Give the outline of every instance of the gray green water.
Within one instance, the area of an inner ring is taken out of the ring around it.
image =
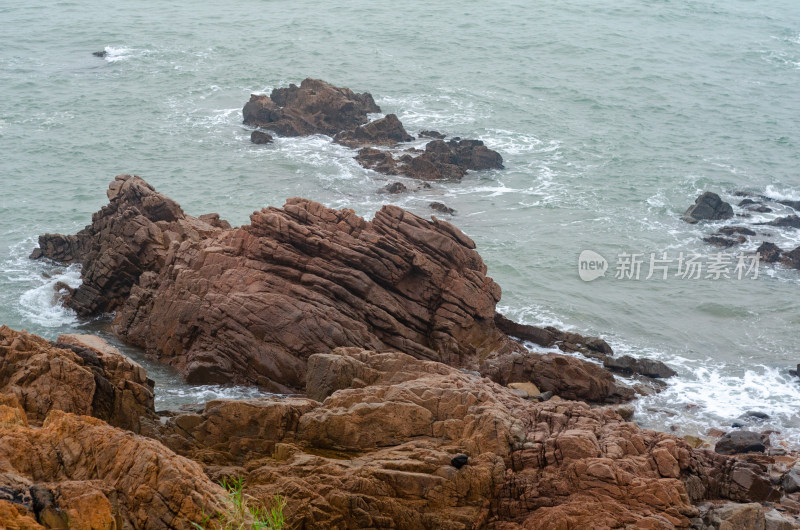
[[[711,230],[681,222],[679,216],[702,190],[713,190],[731,201],[734,190],[751,190],[778,198],[800,198],[800,4],[793,0],[536,1],[342,2],[335,3],[256,1],[210,5],[198,2],[7,2],[0,3],[0,322],[53,338],[63,332],[105,331],[102,322],[84,322],[52,303],[55,278],[78,282],[80,272],[27,261],[38,233],[78,231],[106,201],[105,188],[116,173],[138,173],[194,215],[214,211],[238,225],[254,210],[299,195],[368,216],[388,200],[424,216],[429,202],[437,199],[458,210],[452,221],[475,240],[492,276],[503,288],[502,310],[527,323],[552,324],[605,337],[618,352],[660,358],[680,371],[667,392],[638,402],[637,417],[642,425],[691,433],[729,424],[746,410],[761,410],[773,416],[768,424],[800,443],[800,385],[785,372],[800,361],[798,348],[800,272],[764,269],[756,280],[615,280],[612,274],[588,284],[577,278],[577,255],[590,248],[612,260],[620,252],[716,253],[700,239]],[[434,184],[433,189],[397,197],[377,193],[388,180],[355,164],[352,152],[322,137],[278,139],[272,147],[250,145],[240,110],[250,93],[298,82],[308,76],[373,94],[385,113],[395,112],[412,132],[425,128],[481,139],[504,156],[507,170],[472,173],[460,183]],[[159,403],[164,406],[243,391],[182,386],[169,371],[150,366],[158,380]],[[800,232],[770,232],[773,240],[786,249],[800,245]],[[104,60],[90,54],[104,48],[110,53]]]

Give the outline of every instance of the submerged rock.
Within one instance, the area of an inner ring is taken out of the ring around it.
[[[97,51],[92,53],[93,56],[103,58],[107,56],[108,54],[108,52],[104,50],[100,51]]]
[[[696,199],[695,204],[688,209],[684,215],[689,218],[697,220],[721,220],[733,218],[733,210],[731,205],[723,200],[716,194],[712,192],[705,192]]]
[[[403,193],[408,191],[408,189],[403,183],[399,182],[395,182],[389,184],[382,189],[384,192],[392,194],[398,194]]]
[[[422,137],[429,138],[440,139],[442,140],[446,138],[446,135],[434,130],[423,130],[419,132],[419,137],[424,138]]]

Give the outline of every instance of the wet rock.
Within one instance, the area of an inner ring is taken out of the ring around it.
[[[650,359],[642,358],[639,359],[626,355],[618,358],[609,357],[604,360],[604,366],[609,369],[616,372],[631,374],[640,374],[648,377],[661,378],[668,378],[678,374],[662,362]]]
[[[776,202],[778,202],[781,204],[788,206],[796,210],[800,210],[800,201],[796,200],[780,200]]]
[[[800,247],[799,247],[791,251],[783,254],[781,259],[781,263],[791,268],[800,269]]]
[[[273,143],[273,137],[269,134],[263,131],[256,130],[251,133],[250,139],[252,143],[260,145],[264,144]]]
[[[695,204],[688,209],[684,216],[698,220],[721,220],[733,218],[733,210],[730,204],[724,201],[716,194],[712,192],[705,192],[696,199]]]
[[[273,131],[282,136],[303,136],[317,134],[335,135],[341,131],[354,129],[367,122],[367,114],[381,111],[369,93],[358,94],[347,88],[339,88],[320,80],[307,78],[298,86],[292,84],[287,88],[275,88],[270,95],[253,95],[243,109],[244,124]]]
[[[748,411],[745,413],[745,417],[758,419],[761,420],[765,420],[770,418],[771,417],[767,414],[763,412],[759,411]]]
[[[741,200],[738,206],[742,207],[759,204],[760,203],[758,203],[752,199],[748,198]]]
[[[738,430],[726,433],[715,445],[715,452],[722,454],[729,455],[752,452],[765,452],[766,448],[762,435],[758,433],[748,431]]]
[[[781,484],[783,488],[786,493],[794,493],[800,491],[800,469],[796,466],[789,469],[782,478]]]
[[[395,114],[390,114],[385,117],[371,122],[367,124],[351,130],[346,130],[341,132],[334,137],[334,141],[340,144],[350,147],[358,147],[366,145],[376,145],[393,146],[399,143],[413,141],[413,137],[409,135]]]
[[[468,464],[468,456],[463,454],[459,454],[452,458],[451,462],[451,466],[455,467],[456,469],[460,469]]]
[[[102,58],[107,57],[108,53],[108,52],[104,50],[102,51],[97,51],[92,53],[93,56]]]
[[[454,209],[448,207],[444,204],[440,202],[432,202],[429,204],[429,208],[440,213],[448,215],[453,215],[456,213]]]
[[[742,226],[727,226],[719,229],[717,233],[723,235],[732,236],[738,234],[748,236],[752,236],[756,235],[756,232],[746,227]]]
[[[497,152],[487,148],[480,140],[454,140],[447,141],[435,140],[427,144],[424,152],[415,156],[404,154],[397,159],[389,152],[367,147],[360,150],[356,159],[362,166],[389,175],[402,175],[426,181],[443,180],[460,180],[468,170],[503,169],[502,158]]]
[[[392,194],[398,194],[403,193],[408,191],[408,189],[403,183],[399,182],[395,182],[389,184],[382,189],[384,192]]]
[[[756,252],[760,255],[761,260],[767,263],[774,263],[780,260],[781,256],[783,252],[778,246],[773,243],[769,242],[763,242],[758,248]]]
[[[423,130],[419,132],[419,137],[422,138],[424,137],[438,139],[445,139],[446,135],[434,130]]]
[[[709,236],[702,239],[707,243],[724,248],[729,248],[735,245],[746,242],[746,237],[740,236],[736,239],[718,236]]]
[[[759,224],[770,226],[782,227],[795,228],[800,228],[800,217],[794,214],[785,217],[781,217],[765,223],[761,223]]]

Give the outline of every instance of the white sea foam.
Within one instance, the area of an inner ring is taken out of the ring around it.
[[[77,316],[74,311],[59,304],[55,287],[58,282],[62,282],[74,289],[81,284],[80,265],[73,265],[66,267],[58,266],[44,260],[32,261],[27,256],[35,245],[31,238],[10,247],[10,257],[0,265],[5,281],[11,285],[14,292],[21,292],[17,299],[9,301],[19,315],[39,326],[51,328],[77,324]]]
[[[164,382],[156,381],[155,396],[155,405],[157,409],[175,409],[183,405],[199,404],[218,399],[249,399],[275,396],[280,397],[280,395],[264,392],[255,387],[208,385],[191,385],[181,382],[174,382],[170,384]]]
[[[128,60],[136,53],[136,50],[128,47],[123,46],[119,47],[107,46],[105,48],[106,56],[104,57],[107,62],[111,63]]]
[[[764,195],[772,199],[779,200],[790,200],[795,201],[800,200],[800,189],[780,188],[773,185],[768,185],[765,189]]]

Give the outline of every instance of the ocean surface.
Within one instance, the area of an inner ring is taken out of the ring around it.
[[[7,0],[0,5],[0,323],[53,338],[67,332],[98,333],[113,341],[106,318],[86,321],[55,305],[52,286],[60,280],[77,286],[81,271],[26,259],[41,232],[76,233],[107,200],[104,192],[116,173],[137,173],[195,215],[216,211],[234,224],[247,223],[250,212],[298,195],[369,217],[387,201],[428,217],[430,201],[442,201],[457,211],[449,220],[471,236],[503,294],[500,309],[513,319],[603,336],[618,353],[661,359],[679,372],[663,393],[637,401],[635,420],[644,426],[692,435],[742,422],[752,429],[775,429],[789,444],[800,444],[800,381],[787,373],[800,362],[800,271],[761,265],[758,276],[687,279],[676,276],[677,260],[665,280],[660,272],[646,280],[650,254],[697,254],[707,261],[720,250],[701,241],[714,227],[687,224],[679,218],[700,192],[711,190],[737,205],[736,191],[748,191],[778,199],[800,199],[800,4],[795,0],[595,0],[384,2],[257,1],[224,3],[122,1],[40,2]],[[373,94],[385,113],[396,113],[413,135],[423,128],[481,140],[504,156],[506,170],[472,172],[459,183],[436,183],[429,189],[397,196],[379,192],[390,180],[355,163],[352,150],[332,144],[328,137],[280,138],[271,146],[252,145],[240,111],[250,94],[298,82],[309,76]],[[186,386],[168,369],[145,363],[157,383],[157,404],[162,408],[223,396],[256,395],[255,389]],[[609,261],[607,275],[587,283],[578,277],[578,255],[584,250],[595,250]],[[759,228],[759,235],[788,250],[800,246],[800,230]],[[622,253],[644,256],[640,280],[614,277]],[[793,212],[773,203],[774,212],[712,224],[751,224]],[[739,419],[747,411],[765,412],[771,419],[758,423]],[[141,353],[126,347],[123,351],[141,361]]]

